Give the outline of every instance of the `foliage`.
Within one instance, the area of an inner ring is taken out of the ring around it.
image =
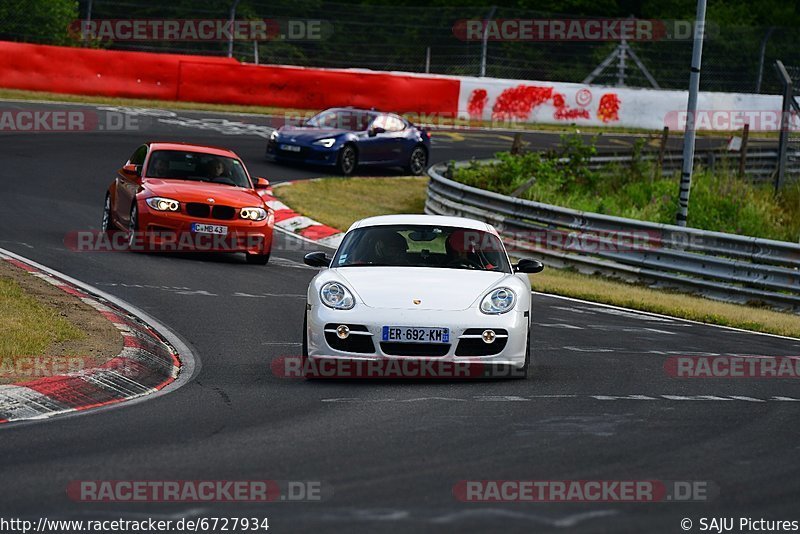
[[[54,44],[67,45],[75,45],[79,43],[69,33],[70,24],[78,18],[78,0],[3,0],[0,4],[0,38],[17,41],[43,41]]]
[[[521,198],[592,212],[669,224],[673,224],[677,209],[678,175],[655,178],[652,166],[641,158],[641,147],[635,148],[633,161],[630,165],[609,167],[601,171],[592,171],[587,164],[589,155],[594,153],[593,147],[582,142],[578,135],[564,136],[560,150],[549,153],[528,153],[518,156],[502,153],[497,154],[498,163],[483,166],[477,162],[456,171],[454,179],[465,184],[509,195],[532,177],[536,178],[534,185],[522,194]],[[739,178],[725,168],[714,174],[700,168],[694,175],[690,200],[689,225],[703,229],[796,242],[800,233],[800,215],[797,210],[800,200],[800,184],[788,185],[776,198],[770,185],[757,185]],[[569,158],[569,162],[559,162],[564,157]]]
[[[297,41],[274,40],[258,44],[260,61],[305,66],[424,71],[429,47],[431,73],[476,75],[480,69],[481,43],[462,41],[452,33],[456,21],[485,18],[494,2],[466,0],[454,3],[450,0],[306,0],[240,0],[236,13],[238,19],[311,20],[323,21],[332,28],[332,34],[321,40]],[[762,91],[778,92],[779,85],[769,66],[778,58],[788,65],[800,64],[795,30],[800,24],[800,4],[776,0],[728,0],[709,4],[708,21],[720,30],[708,38],[704,46],[704,72],[701,82],[703,90],[730,91],[753,91],[756,83],[762,41],[770,27],[777,27],[767,42]],[[488,47],[487,76],[504,78],[580,82],[617,46],[618,42],[556,41],[528,42],[492,41]],[[515,0],[496,7],[495,19],[585,18],[590,17],[691,21],[695,13],[695,0]],[[3,0],[0,4],[0,39],[80,46],[80,41],[68,38],[65,29],[72,19],[85,17],[90,0]],[[175,0],[166,4],[144,0],[106,0],[92,2],[92,19],[163,18],[184,19],[209,18],[227,20],[233,0]],[[629,43],[663,88],[686,88],[692,41],[687,39]],[[227,42],[162,42],[94,43],[98,46],[217,55],[227,54]],[[253,42],[234,42],[234,56],[242,60],[253,61]],[[625,84],[649,86],[630,61]],[[596,82],[616,84],[616,69],[611,68]]]

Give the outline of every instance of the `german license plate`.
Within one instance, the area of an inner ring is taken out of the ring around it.
[[[281,150],[292,152],[300,152],[302,147],[298,146],[285,144],[281,144],[280,147]]]
[[[195,233],[199,233],[221,235],[228,235],[228,226],[217,225],[198,223],[191,223],[191,231]]]
[[[420,327],[388,326],[383,326],[382,331],[382,341],[387,342],[414,343],[449,343],[449,328]]]

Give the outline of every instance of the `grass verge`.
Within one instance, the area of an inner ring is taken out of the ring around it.
[[[562,270],[547,268],[544,272],[530,276],[535,291],[577,298],[714,324],[800,338],[800,316],[766,309],[720,302],[700,297],[649,288],[645,286]],[[333,178],[300,182],[274,189],[275,195],[298,212],[336,228],[345,229],[356,220],[367,216],[398,213],[422,213],[426,194],[428,178],[411,177],[405,178]]]
[[[122,348],[122,338],[118,330],[89,305],[51,285],[4,261],[0,261],[0,384],[23,382],[75,370],[76,363],[81,368],[101,363],[117,355]],[[65,356],[76,356],[65,363]]]
[[[652,163],[642,159],[642,139],[634,146],[634,156],[630,165],[609,167],[602,170],[593,169],[588,162],[596,153],[596,148],[579,137],[564,136],[559,149],[546,153],[498,154],[498,161],[487,165],[476,162],[455,171],[454,179],[467,185],[508,195],[522,187],[528,187],[518,197],[525,199],[590,212],[664,224],[673,224],[678,210],[678,181],[675,175],[656,176]],[[753,183],[748,179],[737,177],[737,170],[720,164],[716,170],[698,169],[693,176],[688,225],[694,228],[778,240],[796,242],[800,231],[800,184],[788,183],[776,194],[771,183]],[[531,175],[536,177],[536,182],[528,186]],[[568,158],[567,164],[560,161],[561,157]]]
[[[423,213],[428,177],[409,177],[369,178],[355,177],[353,178],[329,178],[317,180],[295,182],[290,185],[274,187],[274,195],[298,212],[335,228],[346,230],[354,221],[374,215],[392,213]]]
[[[52,343],[82,338],[83,334],[78,328],[64,318],[58,315],[57,311],[44,305],[28,293],[16,282],[8,278],[0,278],[0,357],[43,354]]]

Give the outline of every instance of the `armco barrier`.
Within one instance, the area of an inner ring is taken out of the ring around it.
[[[555,267],[569,266],[588,274],[600,273],[634,281],[687,290],[723,300],[738,302],[762,302],[776,307],[800,310],[800,245],[791,243],[647,222],[586,212],[510,197],[464,185],[443,176],[445,166],[437,165],[429,169],[430,182],[425,211],[430,214],[463,216],[485,221],[496,227],[514,256],[535,258]],[[637,236],[645,241],[644,246],[622,248],[618,246],[618,236]],[[548,239],[547,235],[571,236],[571,239]],[[593,243],[591,247],[571,246],[582,242]]]
[[[454,78],[351,70],[249,65],[227,58],[102,50],[0,42],[0,87],[60,93],[283,107],[305,109],[323,109],[328,107],[350,105],[419,113],[456,114],[460,81]]]
[[[772,181],[778,167],[778,150],[757,149],[748,151],[745,158],[744,172],[748,179],[754,182]],[[701,165],[710,170],[721,167],[726,168],[731,172],[736,172],[739,166],[741,156],[739,152],[712,150],[695,152],[694,160],[696,165]],[[616,165],[622,167],[631,165],[634,159],[630,154],[625,156],[592,156],[587,164],[590,169],[597,172],[604,172],[611,166]],[[662,174],[671,173],[678,173],[682,169],[683,155],[679,152],[665,152],[661,168]],[[794,150],[787,153],[787,166],[785,172],[787,176],[794,177],[800,176],[800,152]],[[641,161],[656,165],[658,159],[655,154],[646,154],[641,157]]]

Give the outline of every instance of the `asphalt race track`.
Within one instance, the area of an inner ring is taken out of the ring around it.
[[[275,377],[269,367],[275,357],[299,355],[305,290],[315,271],[301,263],[309,246],[278,232],[272,259],[267,267],[248,266],[242,257],[189,257],[118,253],[75,253],[63,245],[66,232],[99,228],[104,189],[137,145],[146,140],[180,140],[229,146],[242,157],[252,173],[275,182],[320,176],[323,170],[275,166],[264,161],[264,131],[230,126],[207,114],[179,112],[167,122],[142,114],[138,130],[67,133],[1,133],[0,246],[56,269],[134,304],[170,327],[198,353],[200,370],[186,386],[150,401],[45,421],[10,425],[0,430],[0,517],[93,519],[245,516],[268,517],[273,531],[428,532],[482,531],[679,532],[681,518],[741,517],[796,520],[800,491],[800,391],[793,380],[683,380],[668,377],[663,368],[668,355],[709,354],[797,355],[800,342],[644,315],[538,294],[534,296],[534,376],[526,381],[431,382],[307,381]],[[332,494],[321,502],[249,504],[89,504],[70,501],[65,491],[72,480],[258,480],[319,480]],[[708,502],[626,503],[462,503],[452,496],[458,481],[488,479],[705,481],[719,493]],[[435,136],[433,161],[487,156],[510,145],[510,133],[469,132]],[[558,142],[554,134],[525,134],[538,147]],[[48,105],[3,103],[0,109],[49,109]],[[627,137],[604,136],[608,150],[631,141]],[[229,122],[264,123],[262,118],[229,116]]]

